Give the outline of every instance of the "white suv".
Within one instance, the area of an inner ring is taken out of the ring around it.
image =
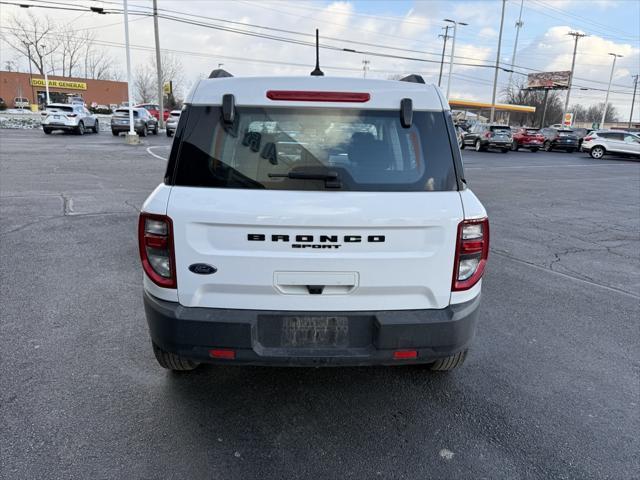
[[[589,133],[584,139],[582,145],[582,150],[589,153],[593,159],[601,159],[605,154],[623,155],[635,157],[640,157],[640,137],[638,134],[622,131],[615,131],[609,130],[607,131],[597,131]]]
[[[424,363],[434,370],[448,371],[462,364],[474,334],[483,276],[489,249],[489,226],[486,211],[465,183],[460,152],[448,103],[438,88],[413,75],[404,81],[314,77],[288,78],[218,78],[199,81],[190,94],[179,121],[164,180],[143,204],[139,225],[139,245],[143,269],[144,303],[155,355],[161,366],[174,370],[191,370],[201,362],[283,365],[355,365]]]
[[[77,104],[48,104],[42,114],[43,119],[41,123],[45,134],[49,134],[56,130],[70,131],[82,135],[87,131],[99,132],[99,122],[96,116],[90,113],[83,105]]]

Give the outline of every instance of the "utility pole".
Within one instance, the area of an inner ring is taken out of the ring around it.
[[[129,124],[129,131],[126,135],[126,142],[129,144],[139,144],[139,138],[134,129],[133,106],[131,63],[129,36],[128,13],[128,0],[123,0],[124,8],[125,43],[126,49],[127,84],[128,96]]]
[[[155,45],[157,76],[158,102],[159,104],[159,128],[164,128],[164,92],[162,78],[162,70],[160,50],[159,34],[157,10],[157,0],[153,0],[153,13],[154,23]]]
[[[521,2],[518,20],[515,25],[516,29],[516,33],[513,52],[512,57],[511,67],[511,71],[509,75],[508,88],[512,88],[511,87],[513,75],[513,67],[514,69],[516,55],[520,28],[525,24],[522,20],[523,2],[525,0],[521,0]]]
[[[453,68],[455,47],[455,43],[457,30],[457,25],[465,26],[469,24],[463,22],[459,22],[449,19],[444,19],[444,21],[453,24],[453,29],[452,46],[450,56],[449,75],[448,73],[447,90],[446,95],[447,99],[449,99]]]
[[[30,52],[31,42],[26,45],[27,47],[29,62],[29,75],[32,93],[31,105],[35,104],[38,105],[38,103],[35,97],[35,92],[33,84],[32,69],[32,65],[31,67],[32,60]]]
[[[366,75],[369,68],[370,61],[365,59],[362,60],[363,68],[363,78],[366,78]]]
[[[581,38],[586,36],[585,34],[573,31],[572,31],[567,34],[574,37],[574,47],[571,68],[568,85],[564,108],[563,113],[562,121],[564,125],[564,119],[568,111],[569,102],[573,78],[578,41]]]
[[[639,75],[636,75],[632,77],[634,80],[634,90],[632,98],[631,106],[631,110],[629,120],[629,128],[631,128],[633,115],[633,114],[636,92],[638,84]]]
[[[439,74],[438,81],[438,85],[440,88],[441,84],[441,81],[442,77],[445,54],[447,40],[452,37],[448,36],[448,32],[451,27],[449,24],[444,27],[445,31],[444,35],[441,34],[437,36],[443,38],[443,47]]]
[[[621,58],[624,56],[614,53],[609,53],[609,55],[613,56],[613,62],[609,80],[608,87],[606,93],[605,101],[603,109],[602,119],[601,123],[600,128],[604,128],[605,119],[607,111],[607,107],[610,90],[611,85],[615,68],[617,58]]]
[[[51,103],[50,99],[49,86],[47,69],[45,63],[45,58],[43,53],[41,51],[42,61],[42,65],[44,72],[45,83],[46,99],[46,105],[49,105]],[[46,48],[46,45],[39,45],[42,49]],[[34,44],[34,48],[37,50],[38,46]]]
[[[502,0],[502,5],[501,20],[499,34],[498,47],[497,51],[494,77],[492,99],[491,106],[490,119],[490,123],[493,123],[495,118],[495,106],[499,66],[501,47],[502,36],[505,12],[506,0]]]

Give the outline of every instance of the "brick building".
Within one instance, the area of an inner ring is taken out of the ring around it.
[[[66,103],[69,97],[82,97],[88,107],[93,104],[104,105],[118,105],[127,100],[127,82],[96,80],[73,77],[49,76],[49,89],[51,103],[58,102]],[[35,99],[41,108],[46,98],[45,82],[43,75],[17,72],[0,71],[0,97],[3,98],[9,108],[14,108],[14,97],[26,97],[32,105]]]

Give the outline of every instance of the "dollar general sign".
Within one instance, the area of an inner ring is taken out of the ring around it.
[[[87,88],[86,83],[82,82],[78,82],[55,80],[48,80],[48,84],[50,88],[61,88],[79,90],[86,90]],[[45,87],[45,79],[31,79],[31,85],[38,87]]]

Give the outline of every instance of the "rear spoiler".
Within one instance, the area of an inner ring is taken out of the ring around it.
[[[214,69],[210,74],[208,78],[212,79],[213,78],[220,78],[233,77],[233,75],[223,69]]]

